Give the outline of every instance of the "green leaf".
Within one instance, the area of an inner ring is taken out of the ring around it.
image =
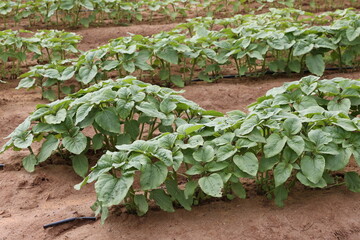
[[[240,182],[236,182],[238,183],[232,183],[231,185],[231,189],[233,193],[239,197],[239,198],[244,199],[246,198],[246,192],[243,186]]]
[[[120,204],[126,196],[128,192],[134,181],[134,175],[122,175],[121,178],[114,177],[113,175],[107,174],[102,174],[100,176],[95,184],[95,188],[97,195],[97,200],[101,202],[104,207],[108,207]]]
[[[58,139],[53,135],[48,135],[46,138],[46,140],[42,145],[41,149],[38,155],[37,156],[39,163],[44,161],[48,159],[51,155],[53,151],[54,151],[58,148],[60,140]]]
[[[82,66],[79,70],[79,81],[85,84],[89,84],[95,77],[97,73],[97,69],[98,70],[96,65],[92,65],[94,66]]]
[[[265,172],[272,169],[275,165],[275,164],[279,162],[279,158],[278,157],[274,157],[268,158],[262,157],[259,164],[259,172]]]
[[[168,170],[166,166],[163,162],[157,162],[153,164],[146,164],[141,170],[140,183],[142,191],[143,190],[149,190],[154,189],[160,186],[165,180],[167,176],[168,172]]]
[[[193,195],[195,191],[198,186],[198,183],[195,181],[191,181],[187,182],[185,187],[184,194],[186,199],[192,199],[193,197]]]
[[[216,153],[217,159],[217,161],[224,161],[229,158],[233,156],[237,151],[237,148],[229,144],[219,147]]]
[[[37,160],[35,156],[36,155],[31,154],[27,156],[22,160],[22,163],[25,170],[29,172],[33,172],[35,169],[35,165],[37,165]]]
[[[79,133],[74,136],[75,137],[68,136],[64,137],[62,141],[63,146],[70,152],[77,155],[81,153],[86,149],[87,143],[87,138],[83,133],[79,132]]]
[[[325,168],[332,171],[337,171],[342,169],[346,167],[346,166],[349,162],[351,154],[351,152],[349,149],[345,149],[340,148],[336,149],[333,149],[338,153],[335,155],[326,155],[325,157],[326,163]]]
[[[327,185],[326,181],[322,178],[320,179],[318,183],[315,184],[308,180],[308,178],[300,172],[298,172],[296,176],[297,178],[303,185],[314,188],[323,188],[327,186]]]
[[[166,47],[158,51],[156,54],[158,57],[172,64],[178,64],[178,55],[177,51],[173,49],[173,48],[169,46],[170,47]]]
[[[213,160],[215,156],[215,154],[214,150],[211,146],[207,146],[205,147],[201,147],[193,153],[193,157],[196,161],[201,162],[209,162]]]
[[[26,133],[22,136],[17,137],[19,136],[14,137],[14,139],[13,143],[15,147],[22,149],[24,149],[28,147],[32,144],[34,138],[33,134],[30,134]]]
[[[186,210],[190,211],[191,210],[192,200],[191,198],[186,198],[183,190],[178,189],[178,185],[177,181],[173,180],[169,180],[165,182],[167,191],[171,196],[179,202],[181,206],[183,206]]]
[[[89,114],[92,109],[93,109],[94,105],[93,105],[89,103],[86,103],[82,105],[77,109],[76,115],[76,119],[75,124],[76,125],[84,120]]]
[[[44,118],[46,122],[46,123],[51,124],[58,124],[64,121],[66,117],[66,113],[67,113],[66,109],[59,109],[61,110],[57,111],[56,115],[46,115]]]
[[[288,118],[284,121],[283,126],[283,128],[287,135],[287,136],[294,135],[300,132],[302,128],[302,124],[300,119],[298,118]]]
[[[287,144],[299,157],[301,153],[302,154],[305,148],[305,143],[304,139],[300,136],[293,136],[287,139]]]
[[[160,112],[151,104],[147,102],[143,102],[139,105],[141,106],[136,106],[136,109],[142,112],[146,115],[150,117],[152,117],[162,119],[166,119],[167,117],[164,113]]]
[[[204,193],[213,197],[221,197],[222,195],[221,191],[223,187],[224,186],[223,181],[220,175],[216,173],[211,174],[211,175],[200,178],[198,182],[200,187]]]
[[[314,75],[322,76],[324,72],[325,68],[325,63],[321,54],[313,55],[311,54],[306,56],[306,65],[311,73],[316,74]]]
[[[158,149],[157,149],[153,156],[157,158],[161,161],[167,166],[169,167],[173,165],[173,160],[172,151],[165,149],[160,148]]]
[[[95,121],[100,127],[109,132],[118,133],[120,133],[120,121],[118,117],[114,112],[109,109],[104,109],[106,110],[101,111],[96,114]]]
[[[80,176],[84,178],[88,171],[89,167],[89,165],[87,157],[83,154],[79,155],[77,155],[71,156],[72,161],[72,165],[75,172]]]
[[[273,157],[274,156],[280,153],[283,149],[287,140],[286,137],[282,137],[277,133],[273,133],[266,139],[266,143],[264,146],[264,153],[267,158]]]
[[[165,113],[166,113],[166,114],[171,112],[175,110],[177,106],[175,102],[174,102],[169,98],[165,98],[160,104],[160,110]]]
[[[207,164],[206,164],[204,168],[207,170],[205,171],[212,172],[217,172],[226,168],[227,166],[228,168],[228,163],[226,162],[213,162],[215,161],[211,162]]]
[[[35,78],[31,78],[27,77],[22,79],[21,80],[16,88],[16,89],[25,88],[30,88],[34,86],[35,84]]]
[[[360,192],[360,177],[358,173],[354,172],[346,172],[345,175],[345,181],[346,185],[350,191],[355,192]]]
[[[143,216],[144,215],[148,212],[148,207],[149,209],[148,203],[146,197],[142,194],[140,195],[135,195],[134,198],[134,202],[136,206],[137,211],[137,215],[139,216]]]
[[[155,200],[156,204],[163,210],[168,212],[172,212],[176,211],[174,210],[171,198],[161,189],[155,189],[150,192],[150,198]]]
[[[246,152],[245,154],[241,155],[235,155],[233,159],[234,163],[239,167],[239,169],[246,173],[247,173],[252,176],[256,176],[259,167],[259,163],[257,157],[251,152]]]
[[[314,48],[314,44],[312,44],[306,41],[303,40],[299,40],[294,46],[293,56],[300,56],[308,53]]]
[[[287,199],[288,195],[288,191],[284,185],[280,185],[274,189],[275,203],[278,207],[284,207],[284,201]]]
[[[195,175],[203,173],[206,170],[200,165],[194,165],[189,169],[188,169],[185,173],[189,175]]]
[[[134,141],[138,136],[140,131],[139,128],[139,122],[135,120],[129,120],[131,121],[126,121],[125,124],[124,129],[125,133],[128,133]]]
[[[274,171],[275,187],[277,187],[281,185],[287,181],[287,180],[291,175],[291,174],[293,167],[291,164],[287,164],[283,162],[281,162],[275,167]]]
[[[93,137],[92,142],[93,148],[95,151],[101,149],[103,146],[104,139],[105,139],[103,134],[99,133],[97,135],[96,133]]]
[[[338,100],[335,99],[330,101],[329,102],[327,106],[328,110],[331,111],[341,111],[345,113],[346,114],[348,114],[351,106],[351,101],[349,99],[345,98],[344,99]]]
[[[50,101],[54,101],[57,97],[54,91],[50,89],[45,91],[42,93],[43,98],[48,99]]]
[[[319,182],[322,177],[323,174],[325,169],[325,161],[324,157],[320,155],[316,155],[315,157],[305,156],[302,158],[300,164],[302,173],[313,183],[315,184]]]

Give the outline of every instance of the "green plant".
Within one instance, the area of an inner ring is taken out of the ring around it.
[[[254,181],[258,186],[258,191],[274,199],[278,206],[283,206],[289,192],[296,182],[312,188],[321,188],[345,184],[351,191],[360,192],[360,175],[355,172],[345,172],[345,178],[339,178],[335,173],[344,169],[349,163],[350,157],[354,156],[360,166],[359,119],[360,81],[341,78],[320,81],[318,77],[310,76],[298,81],[287,83],[281,87],[273,89],[251,106],[251,111],[248,115],[236,110],[225,115],[206,122],[192,124],[182,123],[174,133],[165,133],[149,141],[138,140],[130,144],[116,145],[117,151],[109,152],[102,156],[86,178],[76,188],[95,181],[97,200],[92,207],[96,214],[101,214],[103,222],[108,215],[110,206],[122,204],[128,211],[143,215],[148,211],[150,203],[155,202],[163,211],[174,212],[174,205],[191,211],[190,207],[208,199],[226,197],[231,200],[236,196],[242,198],[246,198],[246,192],[242,184],[243,181]],[[140,186],[136,183],[139,176]]]
[[[72,158],[74,170],[83,177],[88,171],[88,161],[86,155],[90,149],[95,151],[114,150],[116,145],[130,143],[137,139],[150,139],[162,132],[172,132],[179,124],[207,121],[203,116],[212,114],[205,111],[196,104],[180,96],[178,92],[165,88],[140,82],[133,77],[128,77],[116,81],[108,80],[79,91],[65,98],[46,105],[38,105],[36,110],[7,137],[11,139],[5,144],[0,152],[10,148],[14,150],[29,149],[30,154],[22,160],[26,170],[32,172],[37,164],[46,161],[55,150],[63,157],[67,159]],[[32,142],[42,142],[42,147],[37,155],[32,148]]]
[[[236,69],[239,77],[246,75],[255,76],[261,75],[270,71],[275,73],[290,72],[303,73],[307,71],[320,76],[324,73],[326,65],[337,65],[341,71],[346,67],[351,67],[355,68],[359,66],[360,33],[358,30],[360,15],[356,12],[349,9],[323,14],[314,19],[314,14],[292,9],[272,10],[268,13],[257,15],[238,15],[227,19],[215,20],[211,18],[196,18],[185,24],[181,24],[171,31],[157,34],[151,37],[136,35],[114,39],[108,44],[86,52],[73,62],[76,80],[83,84],[95,83],[114,75],[121,77],[131,74],[136,76],[141,80],[145,79],[165,86],[174,85],[181,87],[197,78],[206,81],[211,82],[222,77],[224,66],[229,66]],[[56,70],[66,68],[67,62],[62,67],[60,62],[54,65],[43,67]],[[331,16],[335,21],[329,26],[322,26],[324,20]],[[220,30],[211,30],[214,25],[222,25]],[[40,78],[35,75],[30,78]],[[30,77],[26,74],[22,76]]]

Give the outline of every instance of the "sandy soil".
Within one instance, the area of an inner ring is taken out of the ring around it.
[[[298,186],[290,195],[285,207],[281,209],[275,206],[272,201],[257,195],[250,188],[247,200],[219,201],[196,207],[190,212],[180,209],[173,213],[158,211],[151,211],[144,218],[126,214],[112,214],[103,226],[98,222],[77,222],[43,230],[42,225],[70,217],[94,215],[90,208],[95,199],[95,194],[91,185],[86,186],[80,191],[73,190],[73,186],[81,181],[69,165],[63,162],[41,165],[31,175],[21,168],[21,160],[27,153],[9,151],[0,156],[0,163],[6,164],[5,170],[0,170],[0,240],[25,239],[222,239],[360,239],[360,194],[351,193],[344,187],[338,187],[325,190],[312,190]],[[198,83],[186,87],[184,96],[196,102],[206,109],[213,109],[224,112],[237,109],[246,111],[246,106],[261,96],[270,88],[282,85],[285,81],[298,80],[299,76],[291,77],[267,77],[256,80],[224,80],[214,84]],[[39,98],[40,94],[38,90],[15,90],[18,81],[9,81],[9,84],[0,84],[0,145],[5,143],[4,138],[40,103],[47,103]],[[139,25],[131,27],[115,27],[78,30],[77,32],[85,37],[80,47],[84,50],[106,43],[109,39],[125,35],[129,32],[147,35],[172,28],[173,25]],[[355,73],[329,73],[324,78],[331,78],[337,76],[360,78],[360,72]]]

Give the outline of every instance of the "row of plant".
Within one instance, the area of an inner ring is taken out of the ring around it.
[[[251,106],[249,115],[237,110],[224,114],[213,111],[205,111],[192,102],[185,99],[172,90],[138,81],[132,77],[99,83],[61,100],[45,105],[40,105],[9,137],[9,141],[1,151],[11,148],[17,150],[29,148],[30,154],[22,160],[26,170],[34,171],[34,166],[48,159],[55,150],[65,158],[71,158],[74,169],[81,177],[88,173],[87,153],[92,150],[97,151],[109,150],[98,161],[81,183],[77,185],[77,189],[88,183],[95,182],[97,199],[92,208],[105,221],[112,206],[121,204],[128,212],[144,215],[153,204],[157,205],[164,211],[173,212],[176,206],[191,210],[192,206],[216,198],[246,198],[246,191],[242,183],[255,182],[259,192],[274,200],[278,206],[282,206],[293,186],[298,183],[311,188],[323,188],[345,184],[352,192],[360,192],[360,177],[357,172],[345,171],[352,157],[360,165],[360,107],[360,81],[341,78],[321,80],[314,76],[308,76],[298,81],[287,83],[280,87],[272,89]],[[32,142],[41,142],[42,146],[37,155],[31,148]],[[85,136],[83,132],[89,128],[94,129],[93,135]]]
[[[31,55],[33,60],[37,60],[38,63],[43,63],[66,59],[70,57],[74,57],[74,53],[78,55],[81,52],[77,49],[77,45],[82,38],[74,33],[54,30],[42,30],[34,33],[30,31],[21,30],[19,31],[6,30],[4,31],[0,31],[0,78],[9,78],[12,76],[19,76],[21,65],[25,64]]]
[[[44,84],[49,82],[61,89],[65,80],[75,79],[83,85],[94,83],[114,76],[123,77],[130,74],[135,75],[141,80],[146,79],[166,86],[175,85],[181,87],[197,78],[205,81],[212,82],[226,74],[258,76],[270,71],[274,73],[289,72],[302,73],[309,71],[314,74],[321,76],[327,66],[337,66],[340,70],[346,67],[358,67],[360,50],[360,14],[351,10],[338,11],[330,15],[335,19],[331,25],[322,26],[314,24],[321,22],[320,19],[326,19],[330,14],[325,14],[308,24],[301,18],[302,11],[285,9],[276,10],[260,15],[246,15],[213,22],[206,18],[200,19],[183,24],[171,31],[157,34],[151,37],[146,37],[139,35],[118,38],[103,46],[85,52],[77,59],[33,67],[30,71],[22,75],[18,88],[32,88],[38,86],[44,89]],[[210,30],[214,24],[221,25],[219,30]],[[49,76],[48,72],[54,73]]]
[[[207,16],[211,16],[215,13],[223,11],[234,14],[241,12],[252,12],[257,9],[261,9],[264,7],[296,7],[301,8],[305,4],[301,1],[287,0],[282,1],[264,0],[244,0],[240,1],[222,0],[203,0],[199,1],[177,0],[158,1],[150,0],[129,1],[117,0],[62,0],[58,1],[52,0],[38,0],[32,1],[12,0],[10,1],[0,1],[0,17],[2,17],[4,27],[7,28],[7,23],[12,20],[17,23],[24,19],[28,19],[30,26],[35,25],[40,22],[49,25],[53,23],[60,25],[76,26],[81,25],[88,27],[91,23],[102,24],[107,20],[111,20],[115,23],[122,24],[126,22],[147,20],[152,22],[154,14],[158,14],[168,17],[171,21],[180,16],[187,17],[192,11],[199,15],[203,12],[207,12]],[[310,0],[310,10],[330,10],[345,7],[345,1],[322,0]],[[360,7],[356,0],[347,1],[354,7]]]
[[[33,171],[36,165],[48,159],[55,150],[65,158],[72,158],[74,170],[83,177],[88,172],[88,163],[86,155],[90,149],[95,151],[114,150],[116,145],[130,143],[137,139],[152,139],[157,132],[172,132],[184,122],[191,123],[201,122],[204,115],[219,114],[215,112],[202,110],[197,104],[182,97],[177,91],[141,82],[132,77],[128,77],[117,81],[108,80],[79,91],[61,100],[58,100],[46,105],[40,104],[32,114],[8,136],[9,140],[0,152],[10,148],[17,150],[28,148],[31,154],[22,160],[26,170]],[[35,154],[31,146],[33,142],[43,142],[39,153]],[[85,135],[85,130],[91,134]]]
[[[57,25],[64,25],[75,26],[82,25],[87,27],[92,23],[102,24],[107,20],[111,20],[118,24],[126,22],[147,20],[152,21],[155,14],[159,14],[173,20],[179,16],[186,17],[189,13],[194,11],[198,14],[204,11],[211,15],[224,9],[232,1],[214,0],[193,1],[183,0],[170,0],[162,1],[146,0],[132,1],[114,0],[110,1],[106,0],[62,0],[58,1],[52,0],[38,0],[32,1],[13,0],[9,1],[0,1],[0,14],[2,17],[4,26],[6,29],[8,21],[13,20],[17,23],[24,19],[28,19],[30,26],[35,25],[40,22],[48,25],[53,22]],[[231,8],[235,12],[242,10],[249,10],[249,6],[253,1],[264,5],[273,1],[266,0],[258,0],[254,1],[246,0],[244,1],[234,1],[232,4],[236,6]]]

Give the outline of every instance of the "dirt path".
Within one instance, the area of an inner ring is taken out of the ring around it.
[[[291,193],[285,207],[281,210],[263,196],[257,196],[251,189],[246,200],[237,199],[230,202],[219,201],[193,208],[191,212],[181,209],[172,214],[159,211],[152,211],[146,216],[141,218],[131,215],[111,215],[103,227],[99,221],[92,223],[78,222],[44,230],[43,225],[54,221],[77,216],[92,216],[91,205],[95,199],[94,186],[88,185],[80,191],[73,190],[73,186],[81,181],[69,165],[63,163],[53,164],[45,164],[37,168],[31,175],[21,168],[21,160],[26,153],[9,151],[0,156],[0,163],[6,163],[6,168],[0,172],[0,240],[25,239],[221,239],[360,239],[360,194],[351,193],[343,187],[339,187],[327,190],[310,190],[299,186]],[[299,78],[267,77],[260,80],[228,80],[213,84],[197,83],[186,87],[185,97],[196,102],[206,109],[213,109],[224,112],[237,109],[245,111],[246,107],[269,89]],[[0,145],[5,143],[4,138],[40,103],[47,103],[39,98],[40,94],[38,90],[15,90],[18,81],[11,81],[7,84],[0,84]],[[163,30],[169,30],[173,25],[137,26],[131,27],[119,27],[79,30],[78,33],[84,35],[84,41],[80,47],[84,50],[106,43],[108,39],[125,35],[129,32],[148,35]],[[329,78],[338,76],[360,78],[360,72],[341,74],[329,74],[324,77]]]

